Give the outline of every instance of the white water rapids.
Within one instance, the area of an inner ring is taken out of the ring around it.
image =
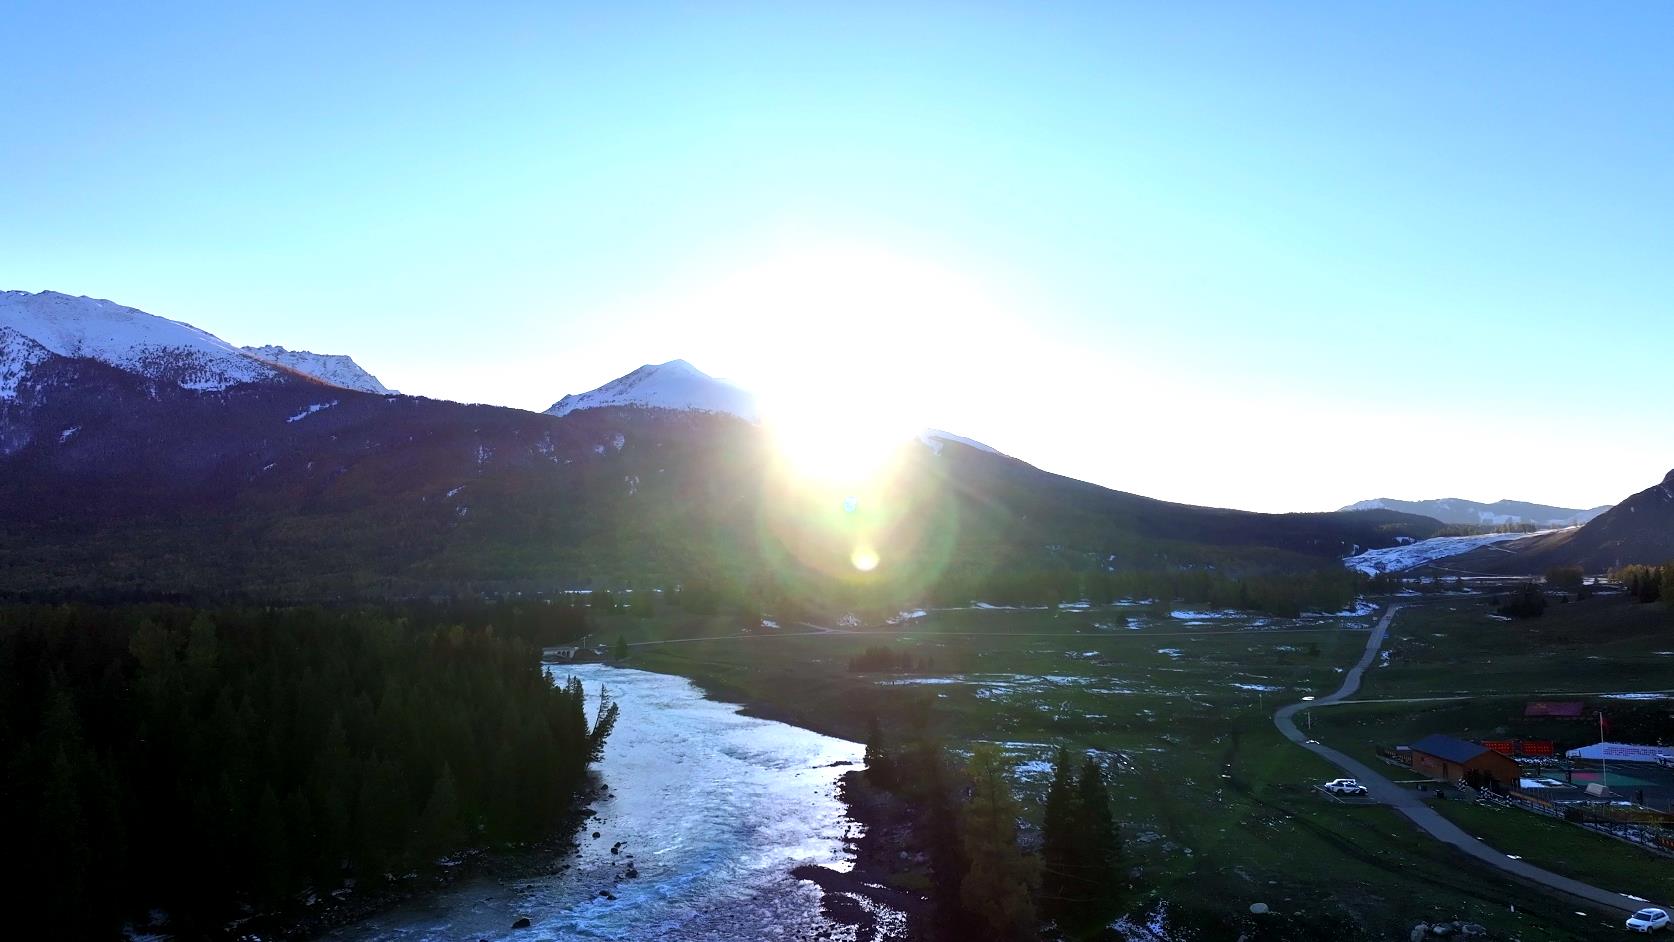
[[[800,863],[846,870],[853,864],[842,843],[850,823],[835,788],[840,775],[863,758],[862,746],[781,723],[739,715],[737,706],[710,701],[684,678],[592,664],[547,668],[561,681],[570,674],[581,678],[593,699],[602,683],[621,706],[621,719],[597,768],[610,794],[592,805],[598,813],[578,834],[581,851],[560,858],[572,866],[561,873],[511,881],[476,879],[325,935],[334,942],[411,942],[415,940],[672,940],[676,942],[742,942],[746,940],[854,939],[854,929],[836,924],[821,915],[821,891],[789,874]],[[532,920],[529,929],[510,928],[520,916]],[[630,865],[638,870],[637,878],[623,878]]]

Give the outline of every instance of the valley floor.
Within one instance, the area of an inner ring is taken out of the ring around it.
[[[1017,763],[1016,782],[1037,816],[1052,753],[1060,743],[1095,754],[1114,775],[1127,851],[1137,869],[1135,911],[1180,930],[1279,932],[1282,938],[1386,938],[1420,921],[1463,920],[1524,940],[1572,938],[1619,926],[1619,917],[1519,883],[1428,837],[1388,808],[1341,805],[1313,787],[1339,772],[1281,737],[1270,719],[1277,705],[1334,691],[1365,648],[1371,616],[1320,616],[1298,619],[1171,613],[1152,607],[1120,606],[1100,609],[938,611],[900,626],[876,630],[791,627],[776,632],[722,618],[605,618],[598,636],[629,642],[633,666],[691,676],[714,695],[744,703],[755,712],[849,739],[863,739],[868,720],[926,710],[953,747],[997,741]],[[1651,654],[1665,644],[1666,613],[1611,598],[1555,607],[1537,624],[1491,620],[1484,596],[1468,594],[1412,602],[1391,628],[1391,658],[1370,669],[1359,699],[1421,702],[1346,704],[1310,710],[1313,736],[1360,756],[1431,731],[1479,737],[1506,734],[1512,700],[1430,702],[1427,697],[1674,689],[1674,658]],[[1587,861],[1615,858],[1593,846],[1589,855],[1547,864],[1571,876],[1654,899],[1662,868],[1622,868],[1648,877],[1641,886],[1613,882],[1620,873],[1589,873]],[[875,674],[850,671],[851,657],[884,645],[929,662],[923,674]],[[1472,831],[1512,814],[1476,815],[1460,806],[1459,823]],[[1579,831],[1568,843],[1605,842],[1610,840]],[[909,887],[923,878],[908,868],[896,876]],[[1271,908],[1259,922],[1248,913],[1252,902]],[[1594,653],[1575,669],[1577,647]]]

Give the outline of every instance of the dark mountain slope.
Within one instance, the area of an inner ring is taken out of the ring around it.
[[[227,592],[286,597],[405,596],[440,592],[542,590],[600,582],[668,582],[705,576],[745,583],[763,573],[841,572],[856,539],[874,541],[888,568],[928,581],[950,571],[1103,562],[1128,567],[1199,565],[1272,569],[1307,567],[1365,546],[1433,533],[1435,521],[1389,513],[1267,515],[1170,504],[1062,478],[1005,457],[950,443],[938,454],[914,442],[904,446],[895,485],[845,514],[839,496],[811,492],[777,476],[771,445],[760,430],[732,416],[637,408],[584,409],[560,418],[501,408],[359,393],[300,380],[243,385],[212,393],[152,388],[102,364],[66,360],[64,376],[7,421],[19,448],[0,460],[0,513],[9,523],[0,539],[0,590]]]
[[[1503,544],[1501,552],[1475,552],[1457,558],[1457,568],[1483,572],[1537,574],[1555,565],[1579,565],[1591,572],[1602,572],[1628,564],[1658,564],[1674,560],[1674,470],[1659,484],[1632,495],[1584,526]]]

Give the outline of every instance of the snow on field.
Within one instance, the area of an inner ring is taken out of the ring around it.
[[[1183,654],[1182,650],[1177,648],[1162,648],[1157,650],[1158,655],[1159,654],[1165,655],[1171,658],[1180,658]]]
[[[975,687],[974,693],[977,698],[986,700],[999,699],[1014,695],[1048,693],[1066,688],[1081,688],[1097,694],[1130,694],[1138,692],[1131,688],[1115,686],[1113,678],[1087,675],[1053,675],[1037,676],[1017,674],[964,674],[928,677],[905,677],[881,679],[876,683],[886,686],[938,686],[961,685]]]
[[[886,619],[886,624],[891,625],[897,625],[927,617],[927,612],[923,609],[915,609],[908,611],[902,611]]]
[[[1378,611],[1378,605],[1364,598],[1358,598],[1351,608],[1332,613],[1318,612],[1308,612],[1304,615],[1316,617],[1362,617],[1374,614]]]
[[[1234,683],[1230,685],[1239,689],[1262,692],[1274,692],[1284,688],[1272,685],[1245,683]]]
[[[1671,699],[1670,694],[1663,692],[1632,692],[1628,693],[1606,694],[1604,699],[1621,700],[1648,701]]]
[[[1343,560],[1345,566],[1369,575],[1407,570],[1498,543],[1539,535],[1535,533],[1491,533],[1471,536],[1438,537],[1388,548],[1368,550]],[[1548,530],[1539,533],[1555,532]]]
[[[1182,609],[1171,611],[1170,616],[1176,619],[1187,620],[1232,619],[1246,617],[1247,613],[1231,610],[1207,611],[1198,611]]]

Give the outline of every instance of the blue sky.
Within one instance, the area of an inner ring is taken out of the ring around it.
[[[347,353],[405,392],[536,408],[647,363],[679,357],[768,394],[846,389],[856,404],[975,437],[1051,470],[1168,499],[1275,510],[1324,508],[1371,496],[1520,498],[1589,506],[1655,483],[1674,462],[1667,393],[1674,311],[1674,8],[1659,4],[1058,4],[411,4],[80,4],[22,2],[1,9],[0,287],[96,295],[193,323],[231,340]]]

